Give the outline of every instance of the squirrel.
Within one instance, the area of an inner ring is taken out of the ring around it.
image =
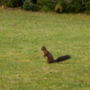
[[[56,59],[54,59],[53,55],[47,50],[45,46],[44,46],[40,49],[43,51],[44,55],[44,57],[47,57],[47,61],[49,64],[52,63],[60,62],[66,60],[70,58],[70,56],[68,55],[63,56],[59,57]]]

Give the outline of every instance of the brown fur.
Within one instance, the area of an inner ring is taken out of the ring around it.
[[[63,56],[59,57],[55,60],[53,56],[46,48],[46,47],[43,46],[41,49],[43,51],[44,55],[44,57],[47,57],[47,62],[49,63],[53,63],[63,61],[70,58],[70,56],[68,55]]]

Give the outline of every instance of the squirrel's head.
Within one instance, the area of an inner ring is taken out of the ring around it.
[[[46,47],[44,46],[40,49],[42,50],[46,50]]]

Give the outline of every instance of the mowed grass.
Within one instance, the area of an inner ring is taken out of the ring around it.
[[[19,10],[6,9],[0,9],[0,90],[90,90],[90,16],[86,15],[78,14],[61,14],[49,13],[31,12],[27,12]],[[66,55],[66,54],[71,55],[71,59],[63,62],[62,63],[48,64],[47,63],[45,58],[43,58],[43,53],[41,52],[41,48],[43,45],[45,46],[51,51],[55,58],[59,56]]]

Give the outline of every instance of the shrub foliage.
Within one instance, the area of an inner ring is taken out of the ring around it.
[[[22,6],[23,2],[22,0],[1,0],[3,6],[4,5],[8,7],[17,7]]]
[[[21,7],[26,10],[30,10],[35,11],[39,10],[48,11],[54,11],[59,13],[66,12],[79,12],[90,11],[90,0],[0,0],[0,5],[3,5],[7,7]]]
[[[39,10],[39,6],[35,3],[37,2],[33,2],[30,0],[25,0],[23,4],[23,8],[26,10],[30,10],[35,11]]]

